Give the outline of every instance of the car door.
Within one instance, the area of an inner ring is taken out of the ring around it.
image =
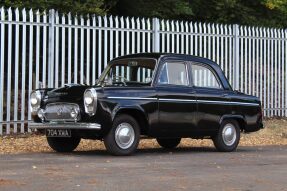
[[[197,101],[197,110],[196,121],[197,127],[199,131],[204,131],[217,130],[219,127],[219,122],[222,116],[226,114],[231,114],[231,105],[229,104],[230,100],[230,90],[225,90],[216,72],[209,66],[203,63],[191,62],[191,76],[194,89],[196,93]]]
[[[190,79],[188,74],[189,68],[188,62],[180,61],[167,61],[161,65],[160,72],[157,83],[156,89],[158,98],[158,102],[159,124],[157,130],[160,136],[167,136],[171,137],[175,136],[187,136],[190,131],[195,127],[196,101],[195,95],[190,83]]]

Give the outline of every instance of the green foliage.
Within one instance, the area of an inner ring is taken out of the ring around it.
[[[73,0],[21,0],[4,0],[4,1],[0,3],[1,6],[10,7],[14,7],[30,9],[30,8],[35,9],[44,10],[55,9],[63,13],[69,13],[67,12],[82,14],[92,14],[103,15],[107,12],[103,9],[104,5],[104,0],[81,0],[77,1]]]
[[[113,2],[114,6],[110,11],[110,13],[126,16],[153,17],[157,17],[167,19],[189,19],[193,14],[192,8],[188,2],[189,1],[183,0],[118,0],[116,1],[114,0],[109,2]]]
[[[176,19],[192,21],[211,22],[234,24],[262,26],[287,28],[287,0],[76,0],[21,0],[4,0],[0,2],[0,6],[10,7],[29,8],[44,10],[45,9],[55,9],[65,13],[69,12],[81,14],[94,14],[101,15],[110,14],[122,16],[147,17],[156,17],[166,19]]]

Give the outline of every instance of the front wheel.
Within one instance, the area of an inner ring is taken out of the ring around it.
[[[171,149],[177,147],[178,143],[179,144],[181,140],[181,138],[158,138],[156,139],[159,145],[164,148]]]
[[[104,143],[107,150],[109,152],[114,155],[122,156],[126,155],[130,155],[135,152],[138,146],[140,138],[140,129],[138,124],[136,120],[132,117],[128,115],[124,114],[117,116],[114,120],[112,128],[108,134],[104,139]]]
[[[237,147],[239,143],[240,139],[240,129],[238,123],[234,120],[225,120],[221,125],[221,126],[216,136],[212,139],[215,146],[218,151],[225,152],[229,152],[234,151]]]
[[[81,138],[77,137],[47,137],[47,141],[50,147],[54,150],[58,152],[71,152],[79,145]]]

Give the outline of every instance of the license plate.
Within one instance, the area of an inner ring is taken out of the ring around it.
[[[47,129],[46,132],[46,136],[49,137],[71,137],[71,130],[69,129]]]

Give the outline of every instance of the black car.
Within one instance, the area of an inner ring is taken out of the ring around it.
[[[137,148],[140,138],[145,137],[155,138],[160,145],[165,148],[174,148],[180,143],[181,138],[212,139],[216,148],[220,151],[234,151],[238,146],[241,132],[253,132],[263,128],[261,104],[260,100],[256,97],[244,94],[233,90],[219,66],[211,60],[195,56],[175,54],[147,53],[149,54],[137,54],[120,57],[111,61],[102,74],[95,85],[91,86],[72,84],[56,89],[40,89],[31,93],[30,104],[34,122],[29,124],[29,128],[34,129],[46,134],[48,142],[51,148],[59,152],[71,152],[78,146],[81,138],[103,140],[107,150],[113,155],[128,155],[133,153]]]

